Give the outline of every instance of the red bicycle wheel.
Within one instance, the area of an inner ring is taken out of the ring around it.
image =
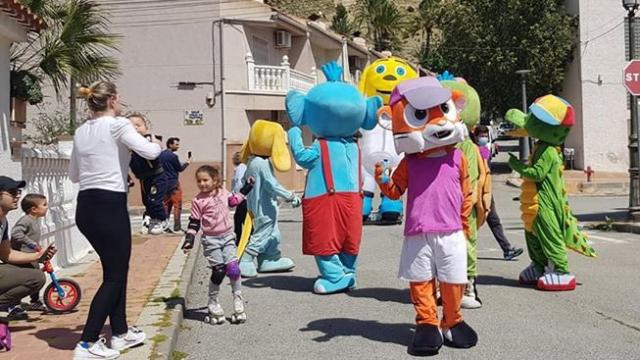
[[[61,299],[53,283],[49,284],[44,291],[44,300],[45,304],[50,311],[54,313],[64,313],[73,310],[79,303],[81,299],[81,289],[78,283],[70,279],[59,279],[58,282],[64,291],[65,293],[65,297]]]

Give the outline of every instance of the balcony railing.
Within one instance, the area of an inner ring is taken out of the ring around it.
[[[307,74],[290,68],[288,57],[284,54],[281,66],[263,65],[256,65],[250,52],[246,57],[248,76],[248,87],[250,91],[280,93],[284,94],[290,90],[297,90],[306,92],[317,83],[317,77],[314,68],[311,74]]]

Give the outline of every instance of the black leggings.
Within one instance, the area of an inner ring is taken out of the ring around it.
[[[96,189],[82,190],[78,196],[76,215],[76,222],[79,229],[96,251],[100,258],[103,270],[103,282],[93,298],[81,339],[82,341],[91,342],[97,341],[108,316],[113,334],[118,335],[125,334],[128,330],[126,318],[126,294],[127,280],[131,250],[131,229],[127,206],[127,194],[123,193]]]

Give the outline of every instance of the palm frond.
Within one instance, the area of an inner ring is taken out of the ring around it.
[[[12,48],[11,58],[14,68],[32,70],[50,81],[59,99],[62,90],[67,87],[69,80],[71,76],[83,81],[91,79],[109,79],[119,74],[118,62],[112,55],[118,48],[119,36],[109,32],[109,20],[101,10],[97,2],[92,0],[24,0],[25,5],[33,6],[34,11],[44,18],[49,27],[33,38],[25,45]]]

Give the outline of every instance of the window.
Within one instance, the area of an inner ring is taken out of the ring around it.
[[[268,41],[256,36],[252,36],[253,50],[252,48],[253,56],[256,65],[269,65],[269,43]]]

